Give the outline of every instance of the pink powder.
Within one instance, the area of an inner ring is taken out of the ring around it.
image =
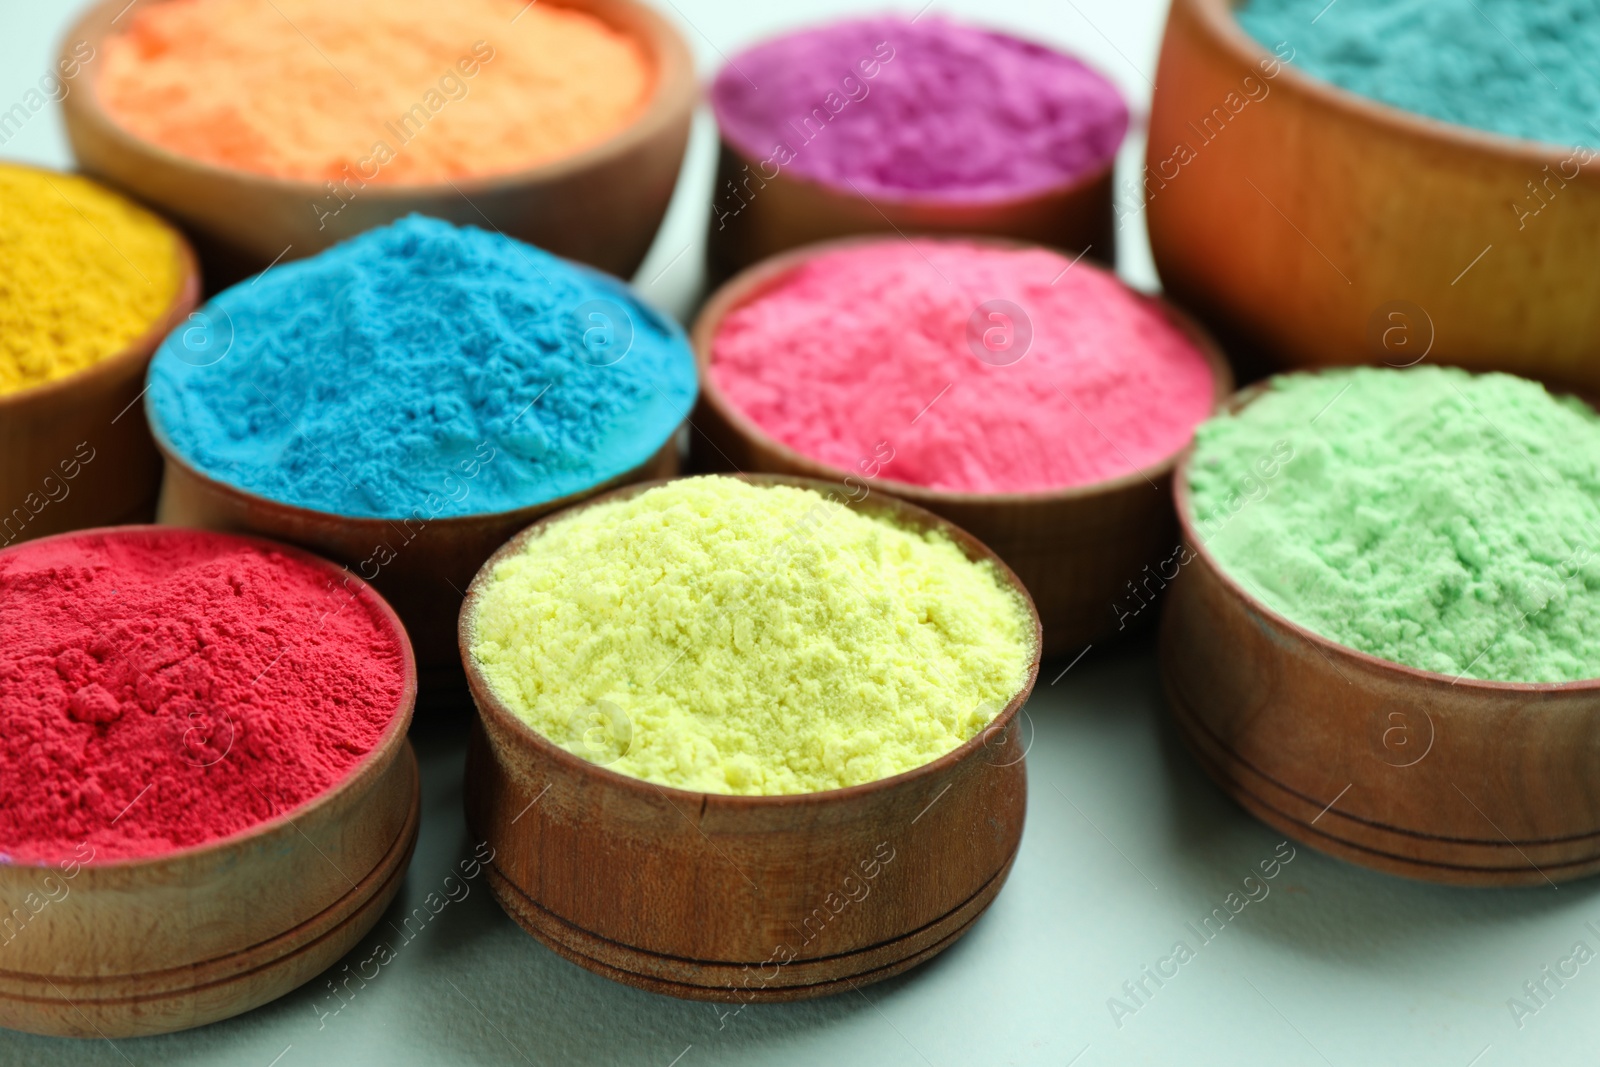
[[[856,473],[882,460],[885,442],[894,456],[875,476],[950,491],[984,493],[1037,492],[1104,481],[1159,462],[1181,450],[1213,406],[1213,376],[1205,357],[1156,305],[1102,270],[1043,249],[1008,249],[965,242],[893,239],[863,243],[814,258],[724,318],[712,345],[711,379],[730,402],[774,438],[815,460]]]

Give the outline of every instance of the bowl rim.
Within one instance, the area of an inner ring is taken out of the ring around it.
[[[0,548],[0,560],[13,553],[53,541],[111,535],[118,538],[147,537],[163,534],[199,535],[280,554],[347,583],[354,582],[353,595],[362,600],[380,626],[390,632],[402,655],[402,686],[396,710],[373,747],[331,785],[292,808],[230,834],[193,845],[149,855],[78,863],[82,872],[101,872],[101,877],[117,871],[154,869],[159,866],[202,863],[221,855],[252,838],[265,837],[332,804],[338,798],[371,781],[379,771],[393,761],[406,742],[418,692],[417,664],[408,634],[392,607],[370,584],[350,570],[296,546],[253,535],[148,524],[127,524],[74,530],[46,536]],[[69,860],[48,863],[9,861],[0,865],[0,875],[7,871],[54,871]]]
[[[645,0],[548,0],[554,6],[584,12],[637,43],[655,66],[655,82],[642,109],[608,136],[575,152],[528,168],[416,184],[367,182],[360,192],[364,200],[410,203],[419,198],[488,196],[561,181],[626,156],[692,112],[698,94],[692,51],[678,28]],[[68,105],[75,93],[63,98],[63,106],[76,108],[130,152],[172,168],[190,171],[214,182],[227,182],[248,187],[247,195],[288,193],[316,204],[326,195],[326,185],[314,179],[276,176],[224,166],[188,156],[141,137],[121,124],[99,98],[99,69],[94,70],[83,87],[84,100]],[[125,32],[110,25],[126,6],[126,0],[97,0],[82,10],[63,35],[56,52],[62,60],[71,58],[69,49],[77,42],[88,41],[99,50],[107,39]],[[637,21],[624,27],[601,13],[599,9],[626,9]],[[90,25],[102,27],[90,34]]]
[[[639,311],[663,324],[670,340],[687,351],[692,372],[689,378],[692,390],[686,410],[680,410],[652,379],[652,384],[679,416],[662,437],[660,444],[641,461],[588,486],[549,500],[494,511],[435,516],[427,520],[427,525],[441,524],[447,527],[474,522],[504,520],[530,513],[566,507],[614,483],[623,485],[629,476],[654,464],[664,450],[671,449],[680,429],[687,424],[702,389],[690,339],[678,320],[651,305],[630,283],[593,266],[540,250],[636,305]],[[353,516],[278,500],[206,473],[182,453],[171,440],[155,408],[149,386],[155,358],[163,344],[164,338],[155,345],[141,398],[143,413],[152,437],[163,459],[176,465],[212,492],[245,506],[290,514],[303,521],[311,520],[377,527],[410,520],[411,516]],[[264,271],[218,293],[201,305],[200,310],[210,306],[219,296],[266,275]]]
[[[1417,686],[1445,686],[1490,694],[1555,694],[1600,692],[1600,677],[1564,682],[1508,682],[1449,675],[1392,661],[1345,645],[1291,620],[1244,587],[1209,550],[1205,541],[1198,536],[1192,517],[1188,475],[1197,445],[1193,442],[1180,456],[1173,480],[1173,498],[1183,542],[1200,558],[1224,586],[1246,609],[1284,631],[1299,637],[1326,658],[1338,657],[1374,673],[1397,676]],[[1281,372],[1244,387],[1230,401],[1225,411],[1230,417],[1272,389],[1275,380],[1292,375],[1318,375],[1350,371],[1351,367],[1321,367]],[[1400,374],[1412,368],[1392,368]]]
[[[1002,210],[1020,208],[1044,201],[1066,197],[1090,188],[1112,176],[1117,158],[1135,124],[1134,108],[1116,82],[1085,57],[1037,37],[1025,36],[1011,29],[962,19],[958,24],[964,30],[1002,37],[1045,50],[1074,62],[1109,89],[1123,109],[1123,129],[1114,148],[1105,159],[1076,174],[1029,189],[990,195],[940,195],[918,190],[875,189],[870,197],[859,191],[806,174],[780,173],[766,182],[785,180],[812,187],[833,196],[908,209],[956,210]],[[710,76],[704,95],[722,146],[747,165],[757,166],[760,160],[728,134],[714,88],[731,71],[738,72],[735,62],[758,49],[846,23],[876,20],[873,15],[856,12],[845,16],[808,22],[770,33],[742,46],[732,57],[724,56],[722,65]],[[905,17],[883,11],[876,18]]]
[[[1545,165],[1560,165],[1585,146],[1570,146],[1489,131],[1412,111],[1361,94],[1314,75],[1277,55],[1245,30],[1236,15],[1250,0],[1174,0],[1174,4],[1182,4],[1208,33],[1213,43],[1226,51],[1231,59],[1252,70],[1259,70],[1262,60],[1277,63],[1281,68],[1278,77],[1288,74],[1288,86],[1328,110],[1383,128],[1399,136],[1419,139],[1449,148],[1512,159],[1538,169]],[[1591,160],[1578,166],[1600,168],[1600,144],[1589,148]]]
[[[713,346],[723,320],[731,312],[764,295],[801,266],[819,256],[853,248],[899,241],[900,237],[872,234],[830,239],[803,245],[767,258],[739,272],[715,290],[702,307],[690,331],[700,386],[700,398],[738,435],[779,456],[806,477],[837,484],[851,477],[931,510],[952,506],[1007,506],[1067,503],[1116,494],[1171,474],[1186,445],[1158,461],[1102,481],[1030,492],[982,493],[939,489],[885,477],[869,478],[812,458],[772,436],[734,404],[721,390],[712,373]],[[1182,333],[1206,361],[1213,382],[1212,416],[1224,410],[1236,387],[1232,369],[1221,347],[1198,322],[1160,295],[1144,293],[1129,286],[1112,271],[1084,261],[1075,265],[1104,274]],[[1036,242],[986,235],[922,235],[917,240],[1015,250],[1041,250],[1067,256],[1063,250]]]
[[[142,332],[115,352],[70,374],[0,394],[0,419],[9,414],[9,409],[20,408],[35,402],[47,402],[100,379],[114,380],[139,362],[151,358],[165,336],[178,326],[198,306],[201,288],[200,268],[192,247],[182,232],[168,219],[141,203],[90,175],[6,159],[0,161],[0,169],[24,170],[44,175],[82,180],[140,213],[166,233],[173,242],[178,265],[178,280],[170,301]]]
[[[485,561],[470,583],[458,617],[458,646],[478,717],[519,738],[571,776],[595,775],[606,787],[644,798],[660,796],[702,811],[713,806],[729,810],[781,810],[851,802],[870,793],[891,791],[946,774],[987,747],[989,738],[1003,734],[1020,715],[1037,681],[1043,646],[1042,625],[1031,595],[1015,573],[984,543],[954,523],[912,503],[887,494],[870,494],[848,508],[868,507],[870,514],[923,531],[937,530],[946,535],[974,563],[989,561],[1004,584],[1019,596],[1033,623],[1033,650],[1024,683],[989,723],[961,744],[923,764],[891,776],[840,788],[793,794],[726,794],[683,789],[624,774],[566,751],[515,715],[493,690],[471,652],[475,608],[497,564],[520,551],[528,540],[543,533],[546,526],[592,506],[624,500],[681,479],[655,479],[624,486],[543,518],[513,536]],[[691,477],[729,478],[760,486],[785,486],[813,490],[824,495],[844,488],[839,482],[777,474],[712,474]],[[1026,752],[1014,762],[1024,763]]]

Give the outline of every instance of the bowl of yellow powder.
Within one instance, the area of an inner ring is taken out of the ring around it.
[[[682,161],[696,89],[690,51],[671,23],[639,0],[568,0],[530,5],[523,0],[468,0],[441,6],[421,0],[361,0],[332,4],[309,0],[149,0],[134,7],[110,0],[90,6],[63,41],[88,43],[98,60],[82,67],[91,89],[63,100],[66,130],[80,166],[158,206],[193,230],[214,280],[231,281],[278,261],[310,255],[346,237],[414,212],[497,230],[622,276],[630,276],[645,255],[666,208]]]
[[[1600,872],[1600,800],[1592,788],[1600,769],[1600,412],[1524,378],[1426,365],[1406,370],[1359,368],[1281,375],[1238,395],[1231,410],[1204,424],[1177,473],[1176,497],[1186,545],[1162,621],[1161,665],[1175,720],[1202,764],[1243,806],[1282,831],[1348,860],[1409,877],[1471,885],[1538,885]]]
[[[83,527],[149,519],[160,475],[160,462],[145,422],[132,407],[142,391],[145,371],[157,342],[196,306],[200,280],[185,238],[162,219],[97,183],[76,175],[0,162],[0,360],[0,547],[31,538]]]
[[[757,475],[700,477],[624,488],[530,527],[491,558],[470,587],[461,616],[461,651],[480,716],[469,752],[466,805],[473,830],[497,849],[490,881],[501,904],[530,933],[577,963],[622,982],[687,998],[739,1002],[809,998],[893,975],[942,949],[968,928],[1000,890],[1019,844],[1026,802],[1021,711],[1038,671],[1040,624],[1023,587],[994,554],[960,529],[913,505],[824,482]]]

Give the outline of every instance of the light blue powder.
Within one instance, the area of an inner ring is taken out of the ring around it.
[[[1517,137],[1567,146],[1600,146],[1600,0],[1338,0],[1330,6],[1326,0],[1253,0],[1238,16],[1246,31],[1270,49],[1285,41],[1294,49],[1293,62],[1307,72],[1369,98],[1449,122]]]
[[[341,515],[392,518],[490,513],[542,503],[592,487],[645,462],[667,442],[696,401],[694,357],[680,328],[640,302],[622,282],[503,236],[414,215],[225,290],[165,341],[152,362],[146,404],[153,428],[183,457],[207,475],[274,500]]]

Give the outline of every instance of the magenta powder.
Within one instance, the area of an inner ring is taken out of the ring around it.
[[[710,96],[723,137],[753,162],[763,179],[787,172],[873,196],[966,200],[1011,198],[1068,183],[1109,163],[1129,125],[1127,106],[1111,83],[1076,59],[1037,44],[928,15],[914,22],[890,16],[840,22],[767,41],[734,57],[715,79]]]
[[[1162,461],[1180,451],[1213,407],[1214,378],[1205,356],[1150,299],[1131,290],[1107,272],[1043,249],[1014,249],[963,242],[885,238],[834,250],[809,260],[724,317],[712,344],[710,379],[730,403],[771,436],[807,457],[849,471],[943,490],[991,494],[1037,492],[1104,481]],[[997,300],[1021,309],[991,318]]]

